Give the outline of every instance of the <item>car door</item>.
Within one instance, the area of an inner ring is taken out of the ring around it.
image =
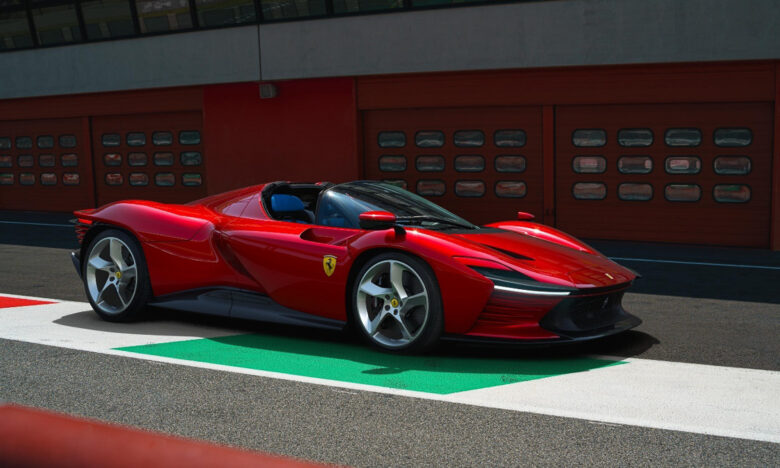
[[[345,320],[345,290],[352,261],[346,245],[347,240],[360,234],[362,230],[319,226],[309,224],[262,219],[243,218],[231,223],[225,230],[224,234],[241,264],[269,297],[284,307],[319,316],[339,320]]]

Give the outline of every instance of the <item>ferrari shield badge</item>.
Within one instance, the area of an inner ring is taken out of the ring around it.
[[[336,257],[331,255],[327,255],[323,257],[323,267],[325,274],[329,277],[334,273],[336,266]]]

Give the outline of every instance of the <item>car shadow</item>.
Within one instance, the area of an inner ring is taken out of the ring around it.
[[[622,358],[640,354],[659,342],[651,336],[640,332],[629,332],[628,336],[601,340],[591,343],[557,347],[547,346],[543,348],[519,348],[511,346],[482,346],[471,343],[443,343],[431,352],[423,354],[398,354],[376,350],[348,336],[308,329],[303,333],[276,328],[273,334],[266,328],[262,333],[234,336],[223,336],[207,338],[225,352],[242,356],[242,361],[253,354],[293,355],[308,360],[347,361],[365,366],[361,374],[377,376],[390,376],[421,372],[448,374],[497,375],[537,377],[582,372],[613,365]]]
[[[156,336],[168,336],[202,338],[228,333],[251,333],[246,329],[242,328],[242,322],[222,318],[202,317],[209,320],[197,320],[201,317],[194,314],[176,313],[166,310],[155,311],[141,321],[121,323],[109,322],[102,319],[92,310],[66,315],[54,321],[58,325],[109,333]],[[195,316],[191,318],[186,316]]]
[[[229,363],[236,355],[241,359],[270,352],[275,355],[294,356],[307,361],[321,359],[347,361],[362,364],[365,368],[359,372],[368,376],[393,376],[415,371],[449,374],[520,375],[536,377],[581,372],[612,365],[622,358],[640,355],[660,342],[655,338],[643,332],[631,331],[589,342],[564,345],[523,346],[470,343],[444,341],[432,351],[424,354],[399,354],[377,350],[364,343],[353,332],[325,330],[195,314],[159,308],[154,308],[149,318],[139,322],[127,323],[106,322],[90,311],[71,314],[54,321],[60,325],[104,332],[153,336],[176,336],[207,340],[215,345],[226,360],[226,365],[242,365]]]

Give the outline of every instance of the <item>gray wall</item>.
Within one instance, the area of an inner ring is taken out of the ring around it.
[[[0,99],[6,98],[232,82],[372,74],[612,64],[766,59],[780,59],[780,0],[558,0],[280,23],[6,53],[0,53]]]
[[[427,11],[408,14],[390,14],[260,26],[263,78],[268,80],[305,77],[489,69],[612,64],[763,59],[780,58],[780,0],[559,0]]]
[[[196,32],[13,52],[0,53],[0,98],[9,98],[109,91],[259,80],[259,50],[257,25],[245,27]]]

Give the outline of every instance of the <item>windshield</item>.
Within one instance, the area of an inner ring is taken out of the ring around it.
[[[401,188],[387,183],[368,181],[357,181],[337,185],[324,192],[317,206],[316,223],[322,225],[355,228],[359,227],[359,214],[368,211],[386,211],[394,214],[398,220],[398,224],[414,225],[431,229],[478,229],[478,227],[426,199]]]

